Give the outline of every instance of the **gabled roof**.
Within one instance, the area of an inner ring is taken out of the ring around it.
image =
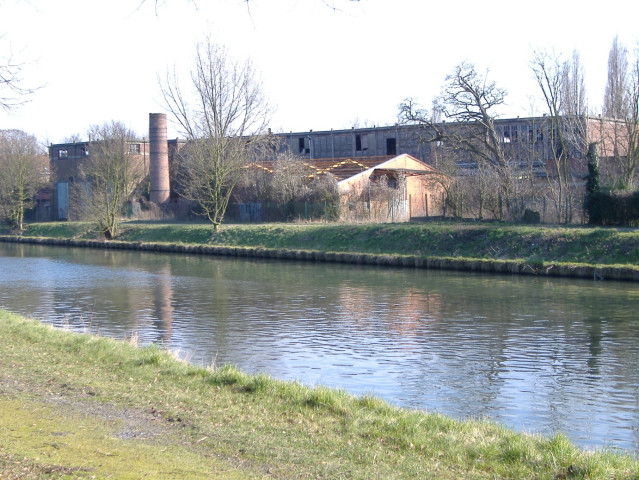
[[[397,156],[386,156],[322,159],[303,160],[302,165],[307,169],[306,178],[311,178],[326,174],[332,174],[340,184],[355,179],[361,175],[369,175],[375,172],[379,174],[402,173],[408,176],[414,175],[441,174],[431,166],[408,154],[402,154]],[[274,173],[272,161],[262,163],[252,163],[246,167],[265,171],[269,173]],[[394,166],[397,162],[403,159],[409,159],[419,168],[405,168]]]
[[[439,172],[431,166],[412,156],[407,154],[402,154],[397,156],[389,157],[384,161],[378,164],[374,165],[367,169],[345,178],[339,179],[338,184],[339,185],[355,180],[359,177],[368,176],[375,172],[399,172],[410,175],[416,175],[439,174]],[[392,165],[402,158],[409,159],[412,161],[417,163],[420,168],[416,169],[411,169],[396,167]],[[381,157],[373,157],[378,159]]]
[[[338,181],[352,177],[375,166],[386,162],[395,157],[389,156],[377,156],[373,157],[361,157],[349,158],[327,159],[313,159],[304,161],[304,164],[313,171],[312,176],[325,174],[329,173],[335,176]]]
[[[395,157],[389,156],[378,156],[374,157],[335,158],[331,159],[305,159],[300,161],[306,170],[305,177],[309,178],[330,173],[335,176],[338,181],[349,178],[363,171],[365,171]],[[274,164],[271,161],[262,163],[252,163],[244,168],[250,168],[263,170],[269,173],[273,173]]]

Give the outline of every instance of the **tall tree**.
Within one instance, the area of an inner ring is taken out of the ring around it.
[[[639,165],[639,50],[635,49],[633,57],[629,58],[627,48],[620,43],[618,37],[615,37],[610,51],[608,65],[608,79],[604,99],[604,115],[610,119],[602,130],[602,153],[607,159],[608,166],[607,170],[614,188],[630,189],[634,187],[636,170]]]
[[[18,232],[23,232],[24,212],[35,205],[35,194],[47,182],[48,161],[44,161],[44,155],[41,147],[34,136],[18,130],[2,130],[0,134],[0,208],[5,217]]]
[[[558,222],[569,223],[572,217],[574,176],[568,160],[571,152],[575,145],[573,142],[584,144],[585,140],[577,140],[573,138],[574,132],[581,130],[585,133],[585,126],[580,127],[585,118],[579,113],[581,95],[573,93],[576,86],[583,82],[577,77],[573,78],[573,70],[570,61],[564,61],[560,55],[544,51],[534,51],[531,66],[533,74],[544,100],[547,124],[543,126],[543,133],[547,133],[550,150],[550,160],[551,165],[546,167],[546,176],[550,193],[557,212]],[[575,65],[575,58],[579,58],[573,56],[573,65]]]
[[[608,73],[607,82],[604,95],[603,111],[603,115],[611,118],[622,119],[626,117],[627,104],[628,76],[628,53],[626,47],[620,44],[618,36],[615,36],[609,53],[608,64]]]
[[[561,116],[562,125],[567,144],[579,150],[579,152],[586,152],[588,145],[586,117],[588,113],[588,106],[585,82],[585,75],[579,52],[575,49],[570,59],[566,60],[563,64],[562,90],[560,93],[560,107],[559,112]]]
[[[628,98],[628,108],[625,121],[626,155],[622,167],[622,182],[630,189],[635,188],[635,175],[639,165],[639,47],[634,52],[629,85]]]
[[[264,149],[268,149],[269,139],[265,132],[271,111],[268,103],[262,92],[261,84],[251,61],[241,62],[231,58],[225,48],[208,40],[197,45],[194,65],[187,91],[183,91],[176,73],[168,74],[161,87],[165,103],[187,138],[188,143],[181,151],[178,185],[182,195],[196,204],[201,214],[207,217],[216,230],[223,220],[232,192],[242,175],[242,168],[251,163]]]
[[[585,83],[585,77],[584,70],[580,55],[578,51],[574,50],[570,59],[563,64],[563,87],[561,103],[561,111],[562,115],[567,116],[586,115],[588,112],[588,106]]]
[[[120,219],[124,215],[126,206],[145,175],[143,161],[135,149],[130,148],[131,144],[136,142],[136,135],[121,122],[109,122],[101,125],[92,126],[89,130],[90,143],[89,148],[89,157],[82,167],[82,172],[85,182],[80,192],[80,201],[82,212],[84,217],[94,222],[102,234],[108,239],[113,239],[118,235],[120,226]]]

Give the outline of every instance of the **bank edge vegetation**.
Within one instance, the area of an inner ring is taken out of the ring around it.
[[[10,230],[0,231],[2,241],[97,248],[124,249],[158,252],[272,258],[301,261],[334,262],[354,264],[518,274],[572,277],[601,280],[622,280],[639,281],[639,230],[617,228],[529,226],[508,224],[435,222],[423,224],[280,224],[222,225],[214,235],[206,224],[124,222],[119,241],[105,242],[92,224],[83,222],[29,224],[21,237],[7,235]]]
[[[517,433],[488,421],[473,419],[458,421],[435,413],[395,408],[372,396],[354,397],[341,391],[276,380],[264,375],[247,375],[230,366],[203,368],[187,364],[157,346],[139,348],[127,342],[50,328],[38,322],[0,311],[0,374],[3,379],[0,414],[0,475],[9,478],[168,478],[450,478],[621,479],[639,476],[639,461],[630,455],[608,450],[589,452],[575,447],[561,433],[550,437]]]

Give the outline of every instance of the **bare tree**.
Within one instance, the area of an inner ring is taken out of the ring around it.
[[[458,162],[476,165],[474,171],[481,175],[497,175],[499,194],[508,206],[513,190],[513,181],[508,163],[508,159],[503,147],[503,136],[499,134],[495,125],[496,114],[495,110],[505,103],[506,91],[495,83],[488,81],[487,77],[478,74],[474,65],[463,61],[447,76],[443,92],[433,103],[432,111],[420,110],[410,98],[400,105],[400,119],[406,123],[419,124],[423,126],[422,141],[440,146],[445,144],[448,154],[454,153]],[[457,123],[453,124],[439,123],[442,116]],[[487,182],[478,182],[478,186],[483,187]],[[500,210],[499,217],[503,219],[504,213]],[[482,217],[482,203],[478,214]],[[480,193],[480,199],[485,197]]]
[[[634,188],[635,174],[639,166],[639,48],[636,48],[634,54],[632,65],[629,85],[628,102],[628,109],[625,121],[625,134],[627,143],[625,161],[622,167],[623,176],[622,180],[629,189]]]
[[[608,66],[608,76],[604,96],[603,115],[607,117],[620,119],[625,117],[627,108],[627,92],[628,84],[627,80],[628,70],[628,53],[626,47],[620,44],[617,36],[615,36],[609,53]]]
[[[541,126],[541,135],[547,134],[550,149],[549,153],[551,165],[546,167],[546,177],[553,202],[555,206],[559,223],[567,223],[571,221],[574,198],[574,174],[569,163],[570,155],[575,146],[585,145],[585,126],[581,127],[584,137],[578,141],[574,137],[575,133],[584,120],[583,115],[579,113],[580,103],[570,103],[576,101],[583,96],[577,92],[582,81],[579,76],[578,57],[573,56],[573,63],[563,61],[560,55],[543,51],[535,51],[532,57],[531,68],[544,100],[546,111],[545,116],[547,124]]]
[[[445,117],[471,126],[477,135],[471,136],[465,135],[460,141],[461,145],[481,159],[481,161],[498,168],[505,166],[507,162],[502,146],[502,140],[494,125],[495,116],[494,109],[504,104],[507,91],[497,86],[495,82],[488,82],[487,78],[478,74],[474,65],[463,61],[446,79],[447,83],[443,94],[440,100],[441,110]]]
[[[328,219],[335,219],[339,217],[339,209],[340,199],[336,177],[329,173],[318,174],[306,164],[304,159],[289,152],[285,152],[278,155],[274,163],[274,171],[271,178],[273,199],[280,204],[284,219],[290,219],[299,213],[300,206],[304,206],[305,218],[321,216]],[[310,205],[311,212],[306,211]]]
[[[197,46],[194,66],[187,92],[183,91],[176,74],[168,74],[161,87],[165,103],[186,136],[189,143],[180,152],[180,174],[178,182],[182,196],[196,203],[201,212],[213,224],[215,231],[222,221],[232,192],[242,175],[242,168],[246,166],[264,150],[270,148],[270,137],[264,133],[270,117],[270,107],[262,93],[261,84],[251,62],[241,63],[231,58],[226,49],[207,40]]]
[[[82,167],[82,172],[85,182],[81,190],[80,201],[83,217],[93,221],[105,238],[112,239],[118,236],[121,218],[125,212],[125,207],[140,184],[145,175],[143,162],[137,151],[130,146],[136,142],[136,135],[122,123],[116,122],[111,122],[91,127],[89,131],[90,144],[89,149],[89,157]]]
[[[340,198],[337,180],[331,173],[318,174],[317,170],[309,165],[305,159],[286,150],[276,155],[274,159],[270,158],[265,161],[254,161],[244,169],[244,173],[233,194],[233,200],[239,203],[252,202],[260,203],[268,206],[266,210],[269,218],[279,220],[292,219],[296,217],[335,219],[339,217],[340,209]]]
[[[586,152],[588,147],[587,126],[585,119],[588,113],[588,107],[585,83],[585,75],[579,52],[574,50],[571,58],[563,63],[563,74],[560,110],[562,117],[563,128],[567,143],[572,147],[576,148],[580,152]]]
[[[322,217],[328,220],[337,220],[341,214],[341,199],[339,191],[338,182],[336,177],[330,173],[326,173],[314,177],[308,186],[310,190],[308,199],[312,203],[320,207],[323,211]]]
[[[290,214],[293,210],[293,206],[295,202],[304,201],[310,192],[308,175],[312,172],[306,167],[302,158],[289,152],[285,152],[278,155],[274,163],[274,170],[272,178],[273,194],[275,200],[283,204],[287,209]]]
[[[77,133],[64,137],[60,143],[72,143],[81,142],[85,139],[84,138],[81,134]]]
[[[625,132],[624,122],[628,115],[628,86],[628,74],[629,70],[628,61],[628,52],[625,46],[620,44],[618,36],[614,36],[609,55],[607,80],[603,102],[603,116],[611,120],[606,124],[602,123],[602,153],[605,160],[603,166],[608,181],[616,188],[628,188],[628,183],[623,180],[624,175],[620,171],[623,161],[624,150],[622,137]]]
[[[273,166],[270,162],[266,163],[256,161],[248,165],[243,171],[242,176],[233,192],[232,201],[236,203],[250,203],[269,202],[273,200],[274,196],[272,181],[274,171]]]
[[[610,182],[613,187],[621,189],[633,189],[636,172],[639,162],[639,49],[635,49],[633,57],[629,59],[627,48],[620,44],[618,37],[615,37],[610,51],[608,65],[608,79],[604,99],[604,116],[610,117],[602,131],[603,141],[601,147],[602,154],[607,159],[605,169]]]
[[[561,108],[562,114],[567,116],[584,115],[588,114],[588,106],[585,83],[585,76],[580,54],[577,50],[573,50],[571,59],[565,62],[563,66],[563,73],[564,77]]]
[[[41,187],[46,184],[48,173],[48,163],[45,159],[42,149],[35,137],[22,131],[16,130],[2,130],[0,134],[0,207],[4,216],[18,232],[23,232],[24,212],[35,205],[35,195]]]

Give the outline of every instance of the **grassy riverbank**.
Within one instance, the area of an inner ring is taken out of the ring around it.
[[[578,264],[632,268],[639,266],[639,229],[628,229],[584,227],[531,226],[490,223],[453,223],[449,222],[416,224],[274,224],[222,225],[214,235],[209,224],[193,224],[128,222],[123,225],[123,232],[118,240],[133,242],[148,242],[280,249],[391,255],[412,255],[430,257],[490,260],[512,260],[538,265],[549,264]],[[24,236],[83,239],[94,239],[98,237],[89,224],[80,222],[38,223],[28,225]]]
[[[203,369],[179,361],[156,347],[137,348],[129,343],[57,330],[0,310],[0,478],[281,478],[490,478],[524,478],[547,479],[572,478],[638,478],[639,460],[610,452],[583,452],[559,435],[549,438],[519,434],[491,423],[479,421],[460,422],[437,414],[397,409],[372,397],[355,398],[342,392],[279,381],[263,376],[249,376],[229,367]]]

